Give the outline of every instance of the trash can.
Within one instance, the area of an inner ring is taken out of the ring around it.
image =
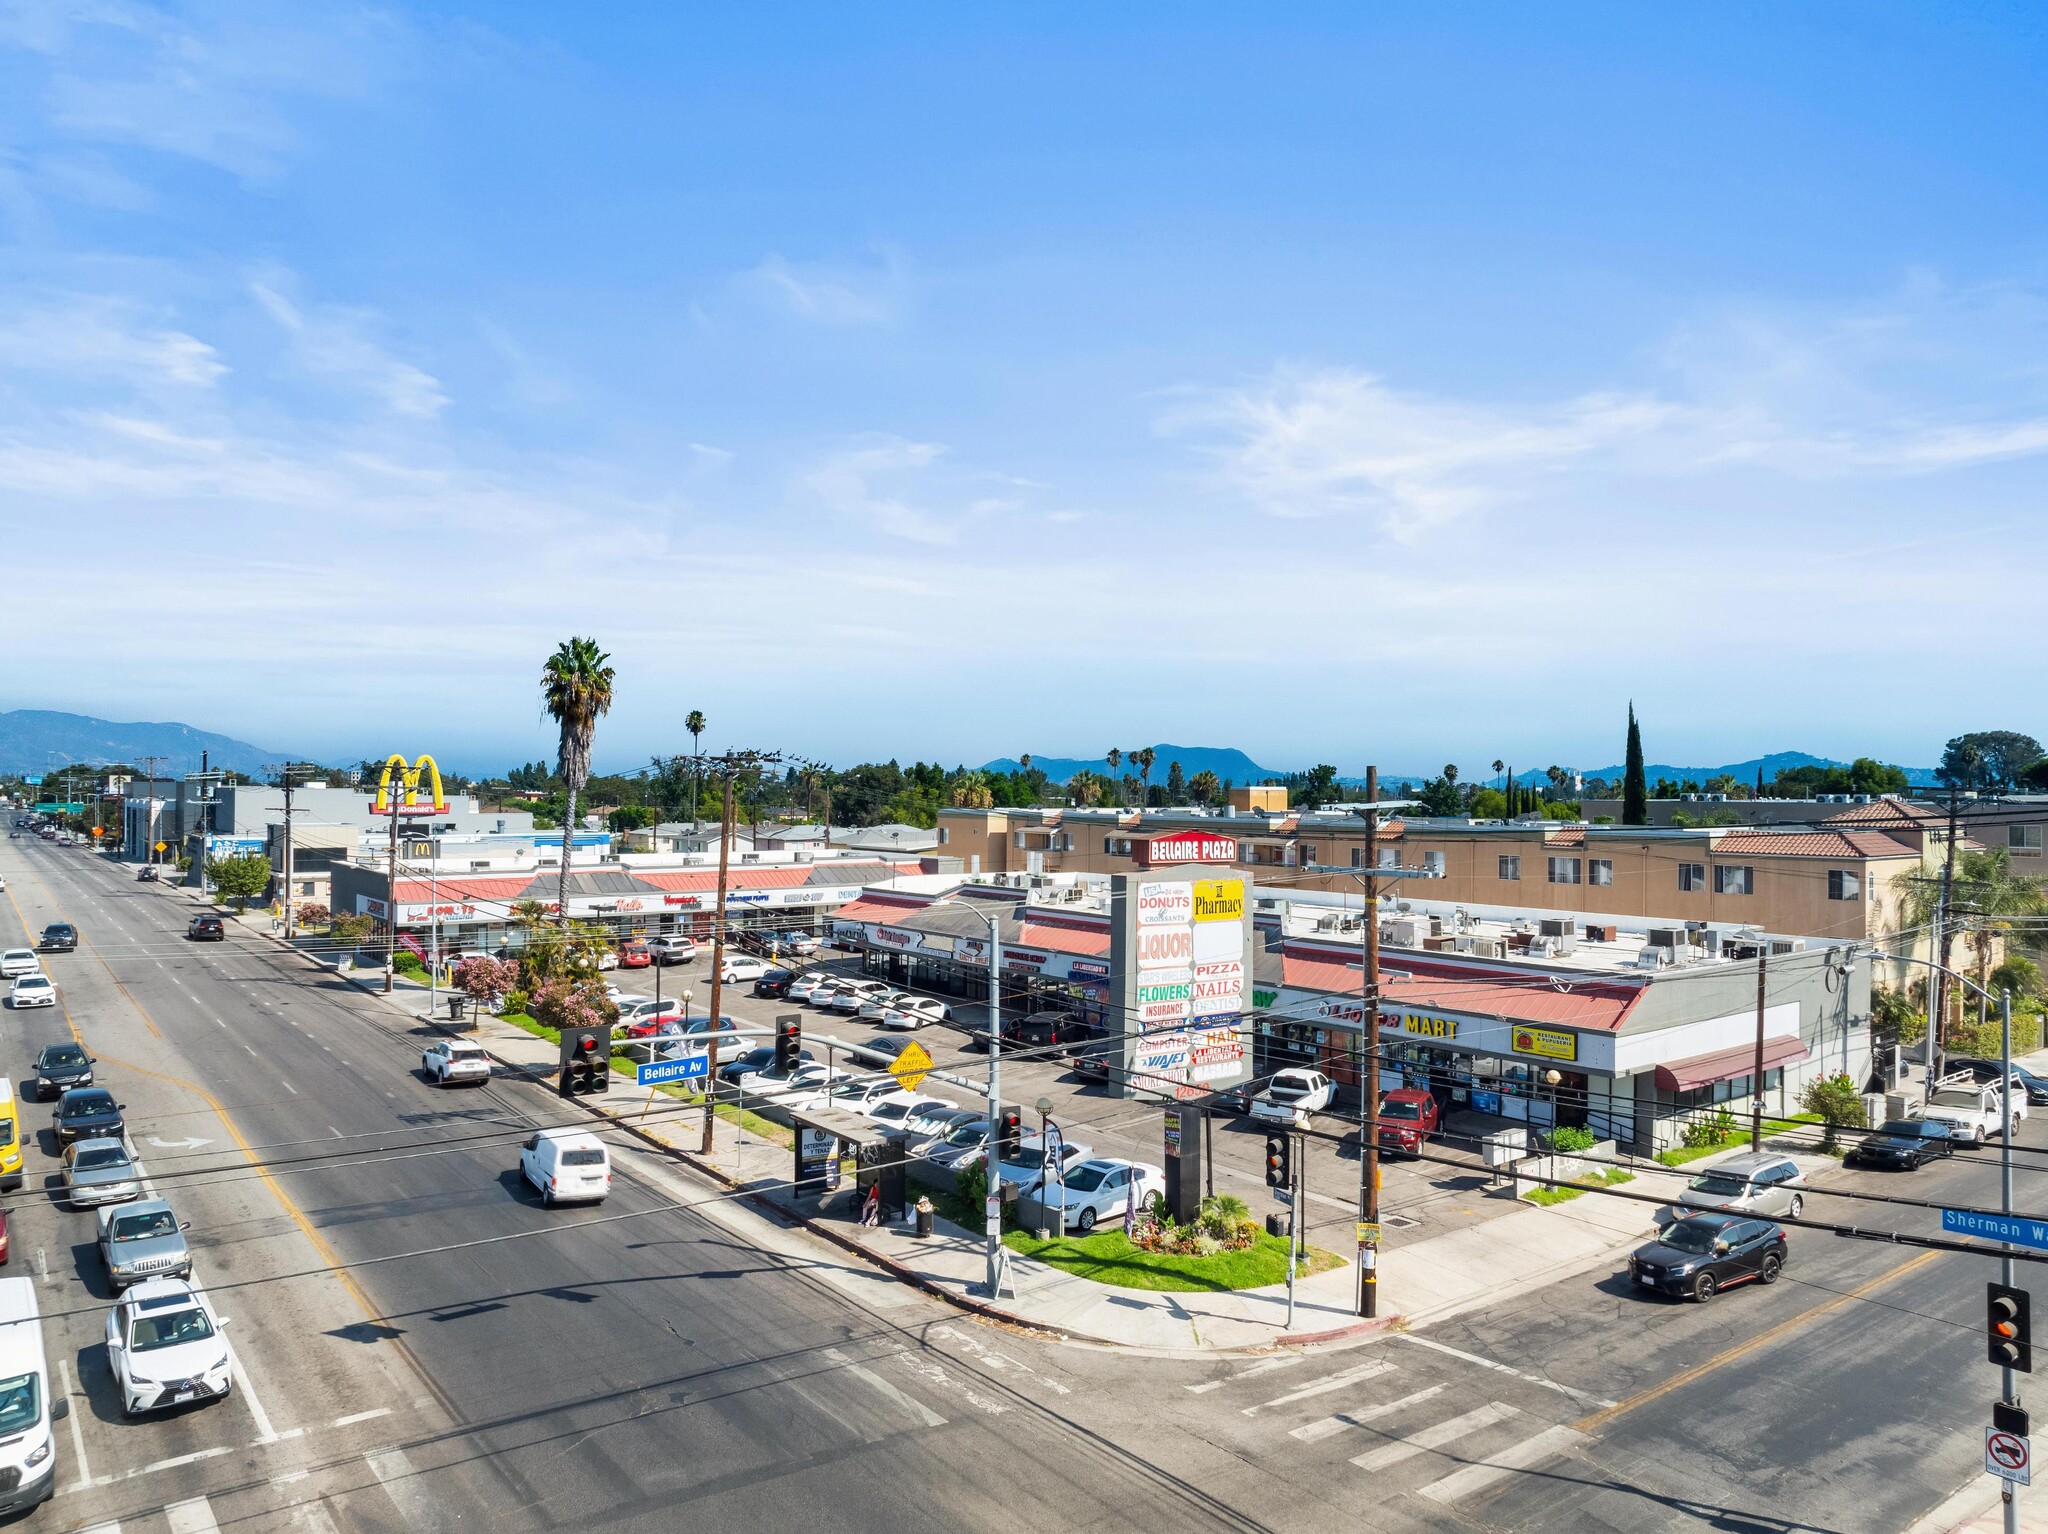
[[[930,1238],[934,1231],[934,1207],[928,1196],[921,1196],[915,1205],[916,1223],[915,1237],[922,1239]]]
[[[463,1023],[468,999],[465,995],[458,994],[447,997],[447,1003],[450,1020],[456,1023]]]
[[[1265,1219],[1265,1226],[1268,1236],[1285,1237],[1292,1234],[1292,1211],[1281,1211],[1268,1214]]]

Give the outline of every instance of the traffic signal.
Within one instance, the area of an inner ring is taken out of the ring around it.
[[[1016,1161],[1021,1153],[1021,1110],[1012,1107],[1002,1109],[998,1129],[998,1160]]]
[[[611,1086],[610,1051],[610,1030],[606,1028],[601,1038],[585,1034],[583,1046],[588,1065],[588,1091],[599,1094],[608,1093]]]
[[[786,1014],[777,1017],[774,1068],[777,1073],[785,1076],[795,1071],[800,1061],[801,1041],[801,1014]]]
[[[1994,1282],[1987,1285],[1987,1356],[1989,1363],[2031,1373],[2030,1295],[2024,1290]]]
[[[1265,1180],[1269,1187],[1292,1188],[1291,1155],[1292,1143],[1291,1136],[1284,1132],[1276,1131],[1267,1133],[1265,1155]]]
[[[564,1032],[561,1036],[561,1067],[558,1079],[558,1094],[565,1097],[609,1092],[610,1086],[609,1054],[611,1030],[608,1025]]]

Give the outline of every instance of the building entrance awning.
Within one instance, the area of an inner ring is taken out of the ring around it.
[[[1655,1066],[1654,1078],[1659,1088],[1672,1092],[1694,1091],[1720,1082],[1751,1076],[1755,1069],[1756,1051],[1754,1043]],[[1811,1055],[1803,1042],[1794,1036],[1765,1039],[1763,1055],[1765,1072],[1805,1060]]]

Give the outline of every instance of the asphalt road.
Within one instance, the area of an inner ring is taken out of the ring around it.
[[[1796,1232],[1785,1278],[1692,1307],[1640,1296],[1614,1273],[1571,1278],[1436,1327],[1338,1351],[1218,1360],[1147,1358],[1046,1344],[972,1322],[721,1204],[710,1188],[620,1140],[621,1184],[600,1211],[539,1210],[510,1177],[523,1128],[568,1114],[524,1081],[440,1096],[416,1079],[417,1024],[260,941],[185,945],[190,899],[77,852],[9,842],[0,863],[25,920],[77,920],[89,946],[50,961],[71,1015],[125,1100],[149,1170],[201,1237],[201,1273],[230,1315],[253,1395],[170,1420],[120,1423],[105,1398],[98,1282],[87,1220],[25,1193],[15,1201],[15,1271],[39,1271],[53,1347],[84,1395],[45,1527],[143,1529],[668,1529],[698,1518],[737,1528],[1205,1527],[1418,1531],[1900,1530],[1974,1474],[1996,1373],[1982,1361],[1977,1319],[1993,1262]],[[1995,1201],[1996,1167],[1984,1160],[1902,1175],[1852,1174],[1839,1185],[1982,1205]],[[2048,1113],[2025,1128],[2019,1207],[2047,1208]],[[1809,1214],[1926,1231],[1926,1213],[1815,1196]],[[8,1014],[11,1044],[65,1036],[62,1014]]]

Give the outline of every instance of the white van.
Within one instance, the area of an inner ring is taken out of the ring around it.
[[[544,1205],[575,1201],[600,1202],[608,1195],[611,1177],[608,1147],[592,1133],[582,1129],[558,1128],[538,1130],[521,1147],[520,1172],[539,1193]]]
[[[0,1517],[28,1509],[48,1499],[55,1489],[56,1469],[53,1422],[69,1415],[69,1399],[52,1397],[36,1295],[30,1278],[0,1278]]]

